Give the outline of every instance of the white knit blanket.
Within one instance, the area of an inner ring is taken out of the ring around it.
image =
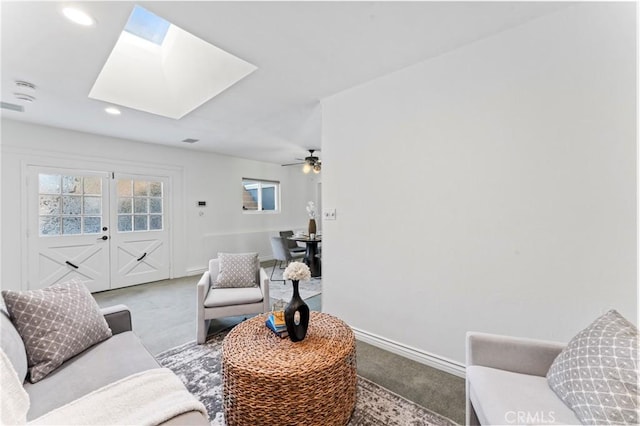
[[[178,377],[167,368],[159,368],[132,375],[94,391],[68,404],[51,411],[28,423],[35,425],[157,425],[178,415],[191,411],[199,411],[207,418],[205,406],[189,393]]]

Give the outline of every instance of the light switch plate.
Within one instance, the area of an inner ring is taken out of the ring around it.
[[[336,220],[336,209],[327,209],[323,210],[323,216],[324,220]]]

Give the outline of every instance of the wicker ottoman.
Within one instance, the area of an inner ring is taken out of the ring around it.
[[[302,342],[293,343],[287,338],[282,339],[265,327],[266,314],[257,316],[238,325],[228,334],[223,343],[222,367],[224,395],[223,399],[225,419],[228,426],[243,425],[346,425],[355,406],[356,390],[356,372],[355,339],[353,332],[344,322],[330,315],[312,311],[306,338]]]

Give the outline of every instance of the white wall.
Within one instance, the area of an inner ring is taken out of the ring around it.
[[[317,176],[303,175],[299,168],[247,160],[192,150],[142,143],[2,119],[2,168],[1,172],[2,206],[2,288],[26,288],[26,275],[22,260],[26,258],[26,202],[24,196],[24,169],[29,164],[132,173],[157,173],[171,178],[173,254],[172,258],[173,276],[178,277],[198,273],[206,268],[208,259],[215,257],[218,251],[258,251],[262,260],[271,258],[270,235],[276,235],[279,230],[306,228],[308,220],[305,208],[308,200],[315,200]],[[282,211],[278,214],[242,214],[241,181],[243,177],[281,181]],[[207,208],[196,207],[196,201],[207,201]]]
[[[337,208],[337,221],[324,221],[323,310],[343,318],[365,338],[428,362],[441,362],[455,370],[464,362],[464,332],[473,330],[566,341],[605,310],[615,308],[632,321],[636,321],[636,64],[635,5],[631,3],[578,3],[559,12],[333,96],[323,102],[323,208]]]

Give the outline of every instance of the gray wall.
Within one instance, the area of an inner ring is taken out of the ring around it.
[[[455,367],[464,362],[464,332],[474,330],[565,341],[610,307],[636,322],[636,16],[634,3],[582,3],[338,94],[323,101],[323,209],[337,208],[337,221],[324,221],[323,260],[323,309],[342,318],[369,339],[428,362],[438,360]]]

